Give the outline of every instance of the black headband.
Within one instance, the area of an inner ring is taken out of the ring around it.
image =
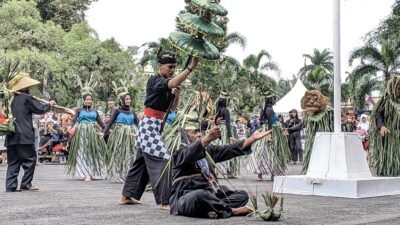
[[[166,51],[162,50],[162,52],[161,50],[157,56],[157,60],[159,64],[173,64],[177,63],[176,58],[176,53],[172,51]]]

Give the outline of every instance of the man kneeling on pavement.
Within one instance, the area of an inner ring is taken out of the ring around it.
[[[170,200],[171,209],[170,213],[174,215],[179,215],[191,217],[212,218],[227,218],[233,216],[249,215],[254,210],[246,205],[249,199],[248,194],[244,191],[236,191],[228,189],[226,186],[219,184],[212,166],[210,160],[216,163],[231,159],[235,157],[250,154],[252,143],[266,136],[270,132],[256,132],[250,137],[234,144],[223,146],[217,146],[209,144],[220,137],[220,130],[217,125],[209,130],[208,134],[203,137],[199,129],[198,116],[196,112],[186,115],[185,123],[181,132],[182,142],[181,148],[174,153],[172,160],[172,173],[173,181]]]

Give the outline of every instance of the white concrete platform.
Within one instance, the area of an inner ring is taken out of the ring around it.
[[[392,195],[396,195],[400,194],[400,177],[381,177],[342,179],[311,178],[304,175],[297,176],[278,176],[274,178],[274,186],[273,188],[274,192],[283,193],[305,195],[327,196],[334,197],[357,198],[362,198]]]
[[[355,133],[317,133],[314,142],[312,153],[308,170],[306,175],[290,176],[278,176],[274,178],[273,192],[306,195],[329,196],[334,197],[361,198],[400,194],[400,177],[374,177],[372,176],[367,163],[365,153],[362,147],[361,141]]]

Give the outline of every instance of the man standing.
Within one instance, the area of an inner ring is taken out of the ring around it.
[[[170,186],[167,179],[161,175],[170,157],[161,137],[163,119],[171,108],[175,97],[171,90],[178,87],[185,80],[196,66],[198,62],[198,58],[193,58],[188,66],[178,75],[173,77],[176,66],[176,57],[175,52],[167,51],[162,51],[157,55],[158,67],[158,74],[151,76],[148,81],[147,84],[144,114],[143,118],[139,123],[137,141],[138,149],[135,161],[128,173],[119,203],[122,205],[133,204],[140,204],[140,199],[146,187],[148,181],[150,181],[157,205],[161,205],[161,209],[169,210],[169,206]]]
[[[20,73],[15,76],[8,84],[8,89],[20,92],[20,93],[14,95],[11,104],[11,108],[12,114],[15,119],[15,131],[6,135],[5,145],[7,148],[8,160],[8,164],[6,182],[6,192],[13,192],[23,190],[39,190],[38,188],[32,185],[32,181],[37,160],[37,157],[34,144],[35,142],[35,136],[32,119],[33,114],[43,114],[50,111],[52,105],[56,104],[53,100],[48,104],[41,104],[40,102],[33,98],[30,92],[31,87],[39,84],[39,81],[29,78],[28,74]],[[24,175],[20,186],[20,190],[17,189],[18,185],[18,176],[21,166],[24,168]]]

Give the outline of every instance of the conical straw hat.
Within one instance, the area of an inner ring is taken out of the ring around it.
[[[11,90],[15,91],[19,91],[36,85],[40,84],[40,82],[36,80],[29,77],[29,74],[21,72],[21,73],[18,74],[8,82],[8,88]]]

